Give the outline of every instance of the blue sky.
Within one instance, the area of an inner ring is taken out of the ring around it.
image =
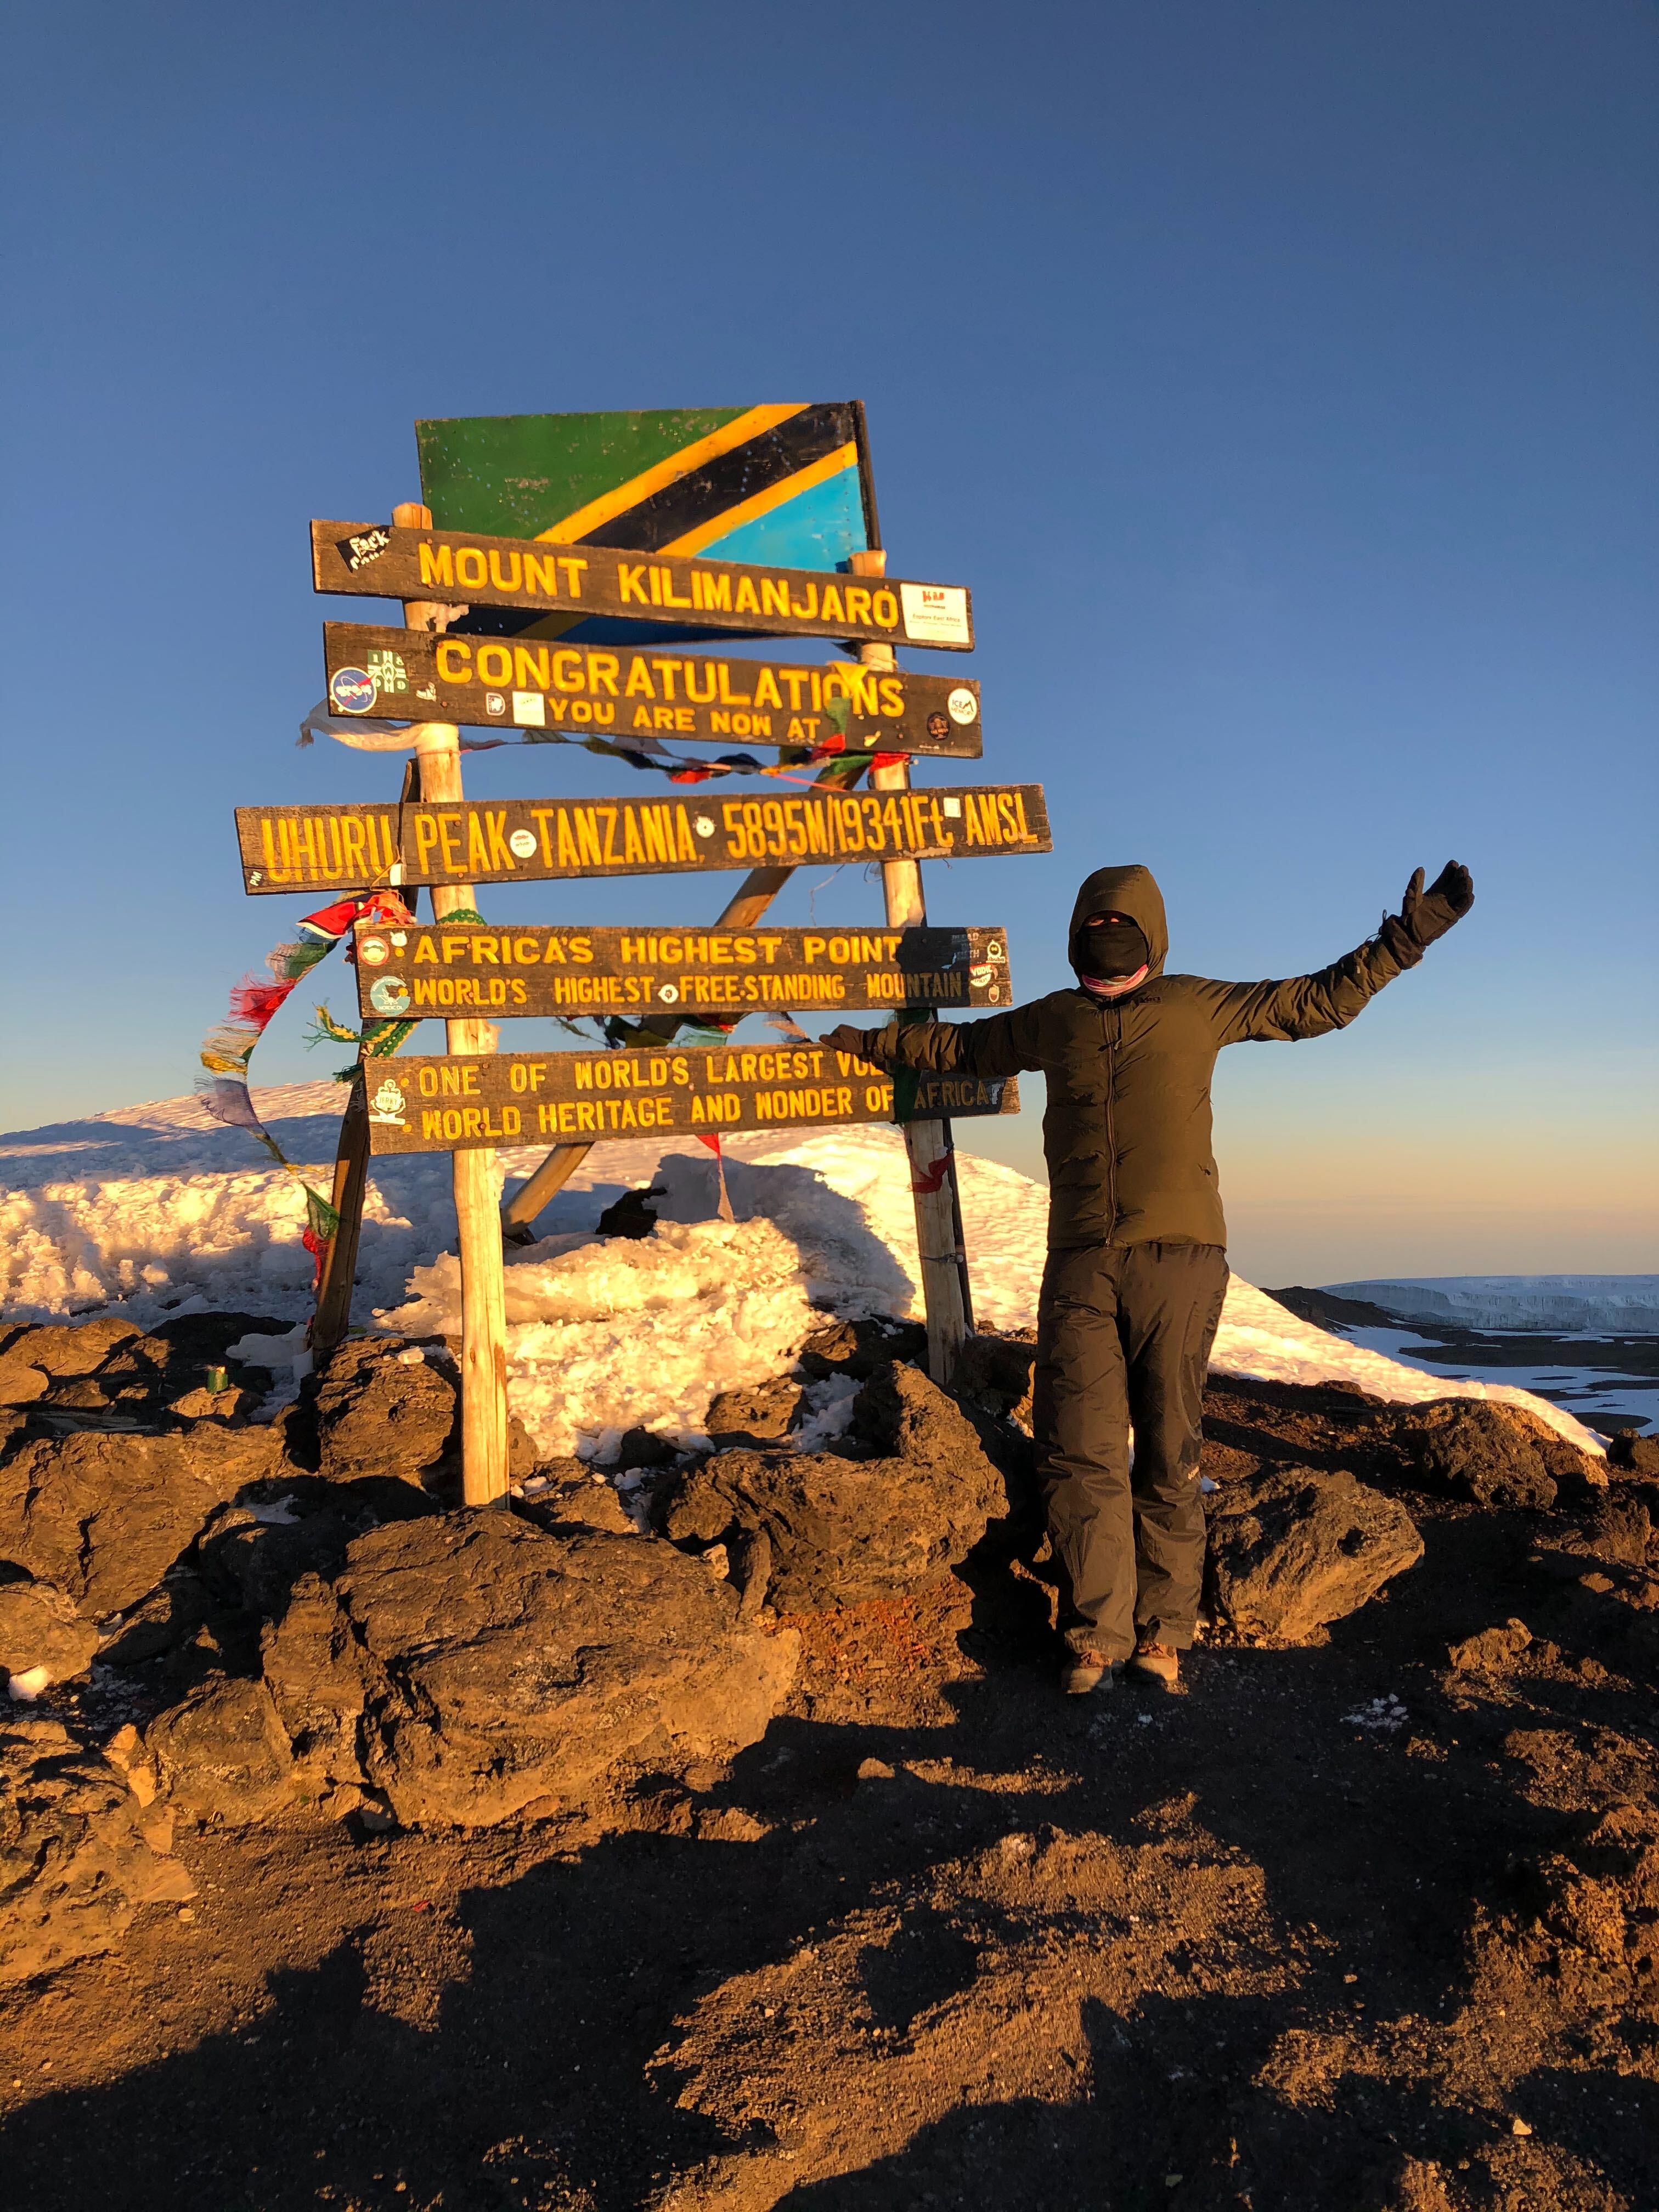
[[[6,872],[21,956],[7,971],[3,1121],[16,1128],[190,1088],[200,1036],[300,908],[240,894],[229,819],[234,804],[380,795],[395,767],[292,738],[320,689],[320,618],[306,560],[310,516],[377,517],[416,491],[416,416],[863,397],[894,568],[974,586],[990,776],[1042,780],[1057,823],[1054,857],[930,871],[934,918],[1007,924],[1024,993],[1062,981],[1064,918],[1080,874],[1104,861],[1146,860],[1170,901],[1174,968],[1247,977],[1319,966],[1367,934],[1415,864],[1467,860],[1479,894],[1472,918],[1339,1038],[1231,1052],[1217,1079],[1218,1150],[1239,1264],[1268,1282],[1417,1271],[1627,1270],[1655,1266],[1653,983],[1656,16],[1621,0],[987,6],[556,7],[70,5],[13,17],[6,149]],[[702,919],[717,890],[674,880],[505,892],[526,920]],[[502,795],[616,788],[617,771],[549,750],[470,760],[468,787]],[[850,872],[791,890],[779,919],[874,915],[877,889]],[[291,1006],[255,1064],[267,1081],[328,1072]],[[973,1147],[1036,1167],[1037,1121],[961,1127]]]

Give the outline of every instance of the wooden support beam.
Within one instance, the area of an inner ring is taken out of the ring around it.
[[[928,1119],[905,1123],[904,1131],[916,1220],[918,1250],[927,1329],[929,1373],[942,1388],[950,1387],[970,1321],[965,1254],[962,1243],[954,1154],[949,1121]],[[902,859],[881,864],[887,923],[891,927],[922,927],[927,920],[919,861]],[[908,760],[877,766],[871,774],[872,788],[899,791],[909,787]],[[890,670],[895,664],[892,646],[868,642],[860,647],[860,659],[868,667]],[[853,556],[854,574],[884,574],[885,554],[876,550]]]
[[[499,1218],[495,1199],[494,1150],[456,1152],[453,1165],[462,1296],[463,1502],[472,1506],[495,1504],[508,1491],[504,1273]],[[412,730],[423,801],[453,804],[464,797],[458,726],[429,722]],[[446,1023],[447,1050],[454,1054],[493,1053],[499,1039],[495,1026],[486,1020],[470,1018]],[[439,885],[430,893],[436,918],[476,908],[476,890],[469,885]],[[419,631],[442,629],[451,611],[441,603],[408,602],[404,609],[407,626]],[[402,528],[430,529],[430,511],[412,501],[393,508],[393,523]]]

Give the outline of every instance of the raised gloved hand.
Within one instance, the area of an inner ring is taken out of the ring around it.
[[[880,1064],[878,1048],[884,1032],[879,1029],[866,1031],[842,1024],[828,1033],[822,1042],[835,1049],[850,1054],[872,1065]]]
[[[1474,905],[1472,874],[1462,864],[1449,860],[1432,885],[1425,891],[1425,869],[1416,868],[1404,893],[1399,922],[1412,943],[1420,951],[1446,933]]]

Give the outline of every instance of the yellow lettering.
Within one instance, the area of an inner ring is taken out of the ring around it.
[[[452,549],[447,545],[434,545],[423,540],[418,548],[419,574],[422,584],[440,584],[452,587],[454,580]]]

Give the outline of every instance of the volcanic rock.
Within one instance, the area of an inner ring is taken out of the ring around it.
[[[953,1381],[955,1395],[971,1400],[994,1413],[1030,1428],[1036,1348],[1035,1340],[997,1334],[971,1334],[964,1340]]]
[[[903,1593],[962,1559],[1009,1505],[1003,1478],[984,1451],[973,1425],[919,1370],[889,1364],[875,1370],[854,1407],[854,1435],[883,1456],[859,1460],[836,1455],[742,1450],[723,1452],[679,1476],[668,1487],[659,1511],[665,1531],[674,1541],[730,1542],[738,1534],[764,1533],[769,1543],[769,1601],[781,1611],[810,1611]]]
[[[1645,1435],[1630,1431],[1621,1431],[1612,1437],[1607,1449],[1607,1462],[1613,1467],[1641,1474],[1659,1475],[1659,1435]]]
[[[343,1568],[350,1541],[374,1527],[438,1510],[435,1503],[410,1483],[387,1475],[335,1481],[299,1476],[288,1482],[260,1486],[263,1494],[223,1507],[216,1514],[198,1543],[201,1571],[216,1595],[267,1620],[283,1611],[294,1583],[308,1571],[330,1579]]]
[[[1453,1670],[1496,1672],[1509,1667],[1531,1644],[1531,1632],[1524,1622],[1512,1617],[1504,1624],[1490,1628],[1449,1647],[1449,1661]]]
[[[1601,1465],[1561,1437],[1545,1423],[1519,1408],[1490,1401],[1450,1399],[1411,1407],[1395,1417],[1394,1431],[1411,1480],[1425,1489],[1462,1497],[1486,1506],[1546,1510],[1556,1504],[1559,1483],[1568,1485],[1577,1497],[1587,1498],[1606,1485]]]
[[[295,1793],[296,1781],[289,1742],[264,1683],[219,1675],[159,1716],[144,1732],[143,1746],[161,1794],[171,1807],[203,1820],[216,1819],[235,1826],[264,1819],[288,1803]]]
[[[1222,1608],[1237,1629],[1293,1641],[1359,1608],[1389,1580],[1422,1558],[1424,1546],[1413,1522],[1398,1501],[1361,1484],[1349,1473],[1281,1468],[1249,1483],[1232,1484],[1218,1494],[1209,1539],[1216,1593]]]
[[[798,1662],[798,1638],[739,1626],[738,1593],[668,1545],[585,1530],[542,1530],[507,1512],[449,1514],[376,1530],[352,1543],[344,1571],[331,1584],[306,1577],[265,1641],[264,1675],[305,1776],[320,1782],[364,1782],[383,1792],[400,1821],[491,1825],[536,1804],[577,1796],[621,1762],[672,1763],[725,1753],[757,1740],[787,1695]]]
[[[861,1382],[878,1367],[895,1361],[924,1361],[927,1350],[926,1326],[878,1316],[836,1322],[808,1336],[799,1356],[799,1369],[813,1381],[840,1375]]]
[[[142,1904],[187,1899],[196,1893],[185,1868],[169,1856],[172,1822],[159,1808],[145,1811],[118,1771],[100,1755],[83,1747],[55,1720],[0,1720],[0,1985],[15,1985],[115,1946]]]
[[[803,1388],[790,1377],[776,1377],[756,1386],[725,1390],[711,1401],[704,1422],[705,1431],[720,1448],[762,1447],[786,1437],[801,1407]]]
[[[236,1431],[208,1422],[167,1435],[112,1435],[89,1431],[27,1443],[0,1469],[0,1557],[60,1589],[87,1616],[97,1618],[124,1610],[153,1589],[215,1510],[245,1486],[274,1474],[280,1466],[280,1441],[261,1428]]]
[[[317,1389],[315,1405],[323,1475],[335,1481],[368,1474],[393,1474],[416,1486],[437,1472],[453,1444],[459,1409],[459,1385],[452,1370],[398,1338],[349,1340],[334,1352]]]
[[[20,1580],[0,1584],[0,1669],[9,1675],[37,1678],[40,1686],[76,1676],[88,1666],[99,1644],[99,1632],[93,1623],[82,1618],[70,1601],[49,1584]]]

